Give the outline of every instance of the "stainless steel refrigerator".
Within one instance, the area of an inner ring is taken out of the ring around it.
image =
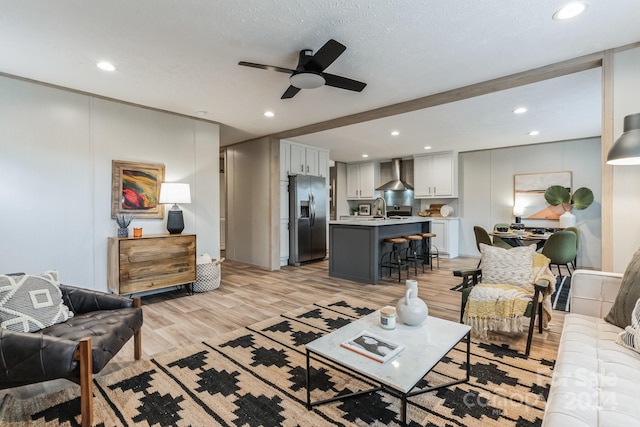
[[[289,264],[298,266],[305,262],[324,259],[326,255],[327,215],[327,192],[325,178],[305,175],[294,175],[289,177],[289,231],[290,241]]]

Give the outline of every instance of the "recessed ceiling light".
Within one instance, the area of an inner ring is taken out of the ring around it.
[[[424,148],[425,150],[429,150],[433,147],[429,146],[425,146]]]
[[[513,113],[518,114],[522,114],[526,112],[527,112],[527,108],[523,107],[519,107],[515,109],[514,108]]]
[[[108,62],[104,61],[97,63],[97,67],[105,71],[115,71],[115,66]]]
[[[401,133],[399,131],[395,130],[391,132],[391,135],[393,136],[397,136]]]
[[[369,157],[368,154],[362,154],[362,157],[365,158]]]
[[[276,114],[272,111],[265,111],[264,114],[265,117],[274,117],[275,115]]]
[[[531,136],[535,136],[539,135],[540,132],[535,130],[533,131],[528,132],[528,135]]]
[[[208,113],[208,111],[202,110],[198,111],[195,113],[200,116],[206,116]]]
[[[553,20],[566,20],[571,19],[583,13],[587,8],[587,3],[581,2],[572,2],[567,4],[555,12],[553,16]]]

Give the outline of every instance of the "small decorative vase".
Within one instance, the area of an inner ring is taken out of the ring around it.
[[[425,302],[418,297],[418,285],[416,280],[406,280],[406,292],[405,297],[401,298],[396,305],[397,315],[398,319],[403,323],[410,326],[417,326],[424,322],[428,315],[428,308]]]
[[[559,224],[560,228],[563,228],[572,227],[576,225],[576,217],[569,211],[568,211],[559,216]]]
[[[125,237],[125,238],[129,236],[129,229],[127,228],[118,228],[117,235],[117,237]]]

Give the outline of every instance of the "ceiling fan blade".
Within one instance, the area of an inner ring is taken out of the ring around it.
[[[321,73],[326,80],[325,85],[348,90],[359,92],[363,90],[366,86],[366,83],[361,82],[351,79],[344,77],[339,76],[326,73]]]
[[[242,61],[241,61],[237,64],[240,65],[255,68],[267,70],[280,72],[290,74],[294,74],[295,70],[275,66],[259,64]]]
[[[294,86],[290,85],[288,88],[281,97],[281,99],[287,99],[291,98],[297,94],[300,90],[300,89]]]
[[[332,39],[331,39],[325,43],[304,66],[305,71],[306,70],[321,72],[334,62],[346,49],[346,47],[340,43]]]

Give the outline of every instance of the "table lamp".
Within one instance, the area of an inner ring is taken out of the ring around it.
[[[521,223],[521,218],[524,213],[524,207],[515,205],[513,208],[513,214],[515,217],[515,223]]]
[[[167,229],[170,234],[180,234],[184,229],[183,213],[178,206],[178,203],[191,203],[189,184],[183,183],[162,183],[161,186],[159,203],[164,204],[174,204],[168,212],[167,225]]]

